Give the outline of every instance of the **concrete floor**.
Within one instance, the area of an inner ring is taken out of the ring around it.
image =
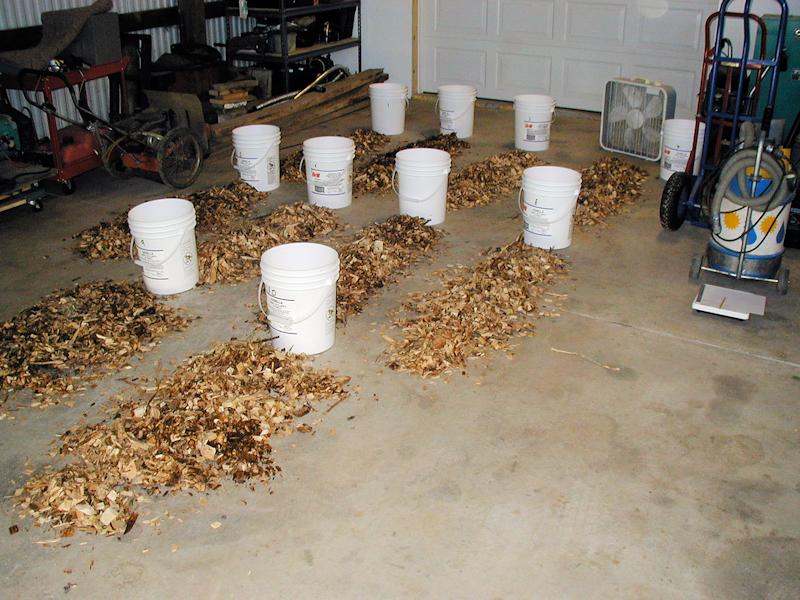
[[[766,286],[745,286],[768,295],[767,316],[743,323],[693,312],[689,305],[698,285],[687,280],[690,257],[702,249],[707,232],[687,226],[677,233],[662,233],[656,216],[661,184],[653,177],[640,204],[605,227],[577,233],[570,249],[571,273],[555,290],[570,296],[560,318],[541,320],[536,337],[519,340],[513,357],[495,354],[446,379],[426,381],[382,367],[384,315],[409,292],[433,285],[426,277],[449,262],[473,262],[482,248],[514,239],[521,227],[512,195],[493,205],[447,215],[447,243],[435,259],[373,301],[365,313],[338,329],[336,347],[315,361],[353,377],[354,397],[327,414],[315,434],[278,440],[275,454],[285,473],[268,488],[230,485],[211,494],[150,499],[132,532],[120,540],[77,535],[52,548],[31,543],[54,537],[19,520],[7,500],[1,506],[0,582],[8,598],[103,597],[290,598],[787,599],[800,597],[799,350],[800,285],[783,298]],[[141,179],[112,187],[105,173],[80,177],[76,195],[51,201],[40,215],[21,210],[0,216],[1,318],[7,318],[57,287],[101,277],[137,277],[130,263],[86,263],[72,254],[70,236],[131,204],[165,194],[162,186]],[[133,365],[130,376],[152,374],[157,361],[168,368],[222,340],[251,333],[256,283],[194,290],[171,301],[203,318]],[[110,377],[70,407],[18,411],[15,420],[0,422],[0,492],[11,494],[26,463],[40,464],[55,436],[84,417],[94,418],[99,404],[126,386]],[[547,161],[578,168],[597,158],[598,119],[578,112],[559,115]],[[479,110],[473,148],[458,165],[511,147],[513,112],[490,107]],[[340,216],[355,227],[393,212],[393,196],[360,198]],[[405,139],[431,133],[436,125],[432,102],[414,102]],[[222,154],[208,165],[198,188],[233,178]],[[345,132],[368,123],[368,113],[359,113],[309,132]],[[269,199],[270,205],[304,199],[303,186],[285,185]],[[618,374],[552,348],[576,352],[621,369]],[[800,276],[800,251],[788,250],[785,261]],[[24,529],[12,537],[4,532],[16,522]],[[157,525],[143,523],[161,514]]]

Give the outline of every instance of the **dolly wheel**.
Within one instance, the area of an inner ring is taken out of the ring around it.
[[[74,193],[76,188],[75,184],[73,179],[70,179],[62,184],[62,193],[65,195],[70,195]]]
[[[176,128],[168,132],[160,142],[157,149],[157,158],[159,165],[159,175],[164,183],[176,188],[185,188],[192,184],[199,174],[203,159],[203,153],[200,138],[195,132],[187,128]]]
[[[685,172],[675,172],[670,176],[663,189],[660,206],[660,223],[663,228],[672,231],[677,231],[685,221],[690,190],[690,178]]]
[[[691,280],[695,280],[699,279],[701,273],[703,260],[703,256],[693,256],[691,263],[689,276]]]
[[[788,293],[789,286],[790,282],[789,277],[789,268],[782,268],[778,271],[777,278],[777,287],[778,291],[782,296]]]

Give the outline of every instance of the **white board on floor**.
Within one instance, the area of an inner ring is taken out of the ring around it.
[[[748,320],[751,314],[764,315],[767,297],[742,291],[708,284],[704,284],[700,288],[696,297],[692,304],[692,308],[699,311],[730,317],[742,320]]]

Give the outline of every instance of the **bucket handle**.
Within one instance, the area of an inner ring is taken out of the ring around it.
[[[452,117],[453,122],[454,121],[461,118],[462,117],[470,110],[471,106],[467,106],[462,112],[456,116]],[[439,99],[437,98],[435,105],[435,112],[441,117],[439,110]],[[475,101],[474,98],[471,104],[474,104]]]
[[[162,266],[172,258],[180,247],[186,230],[182,229],[180,231],[180,235],[176,244],[164,259],[155,263],[146,264],[134,256],[135,239],[132,235],[131,237],[129,252],[131,260],[138,266],[143,268],[147,266]]]
[[[538,217],[528,217],[539,223],[546,224],[550,225],[558,222],[569,216],[571,210],[569,211],[564,211],[564,214],[560,214],[557,218],[553,218],[549,219]],[[522,195],[523,189],[521,186],[518,192],[518,198],[517,202],[518,208],[523,216],[529,216],[524,209]],[[578,195],[580,192],[578,189]]]
[[[298,166],[298,170],[299,170],[304,181],[308,182],[307,181],[307,179],[305,171],[303,168],[303,166],[305,162],[305,156],[302,156],[300,162]]]
[[[267,312],[264,309],[262,301],[262,294],[266,291],[266,287],[263,278],[260,282],[258,292],[258,305],[261,312],[267,319],[270,324],[272,324],[271,318]],[[290,321],[289,324],[296,325],[305,322],[314,315],[325,302],[327,300],[327,296],[323,296],[320,302],[308,314],[301,318],[296,320]],[[334,281],[333,285],[335,285]]]
[[[446,186],[450,177],[446,177],[441,184],[428,196],[424,198],[420,199],[411,198],[410,200],[416,202],[426,202],[441,190],[442,185]],[[396,186],[396,176],[397,172],[396,168],[393,170],[391,183],[392,189],[398,197],[400,197],[400,193]]]
[[[265,160],[270,153],[278,142],[273,142],[267,149],[264,153],[251,167],[256,167]],[[236,152],[236,148],[234,147],[231,154],[230,161],[233,168],[238,170]]]

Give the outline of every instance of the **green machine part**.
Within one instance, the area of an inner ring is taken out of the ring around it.
[[[20,139],[18,129],[13,119],[9,116],[0,114],[0,140],[6,140],[0,147],[10,148],[16,150],[20,150]],[[12,140],[12,144],[7,143]]]
[[[785,42],[788,61],[788,69],[779,74],[778,87],[773,118],[785,120],[784,133],[788,132],[800,108],[800,16],[788,16]],[[763,15],[763,19],[766,25],[768,38],[767,45],[767,56],[771,55],[774,50],[778,34],[779,15]],[[758,114],[762,114],[767,102],[768,91],[772,76],[772,72],[765,77],[762,84],[759,99]],[[761,49],[757,48],[757,52]]]

